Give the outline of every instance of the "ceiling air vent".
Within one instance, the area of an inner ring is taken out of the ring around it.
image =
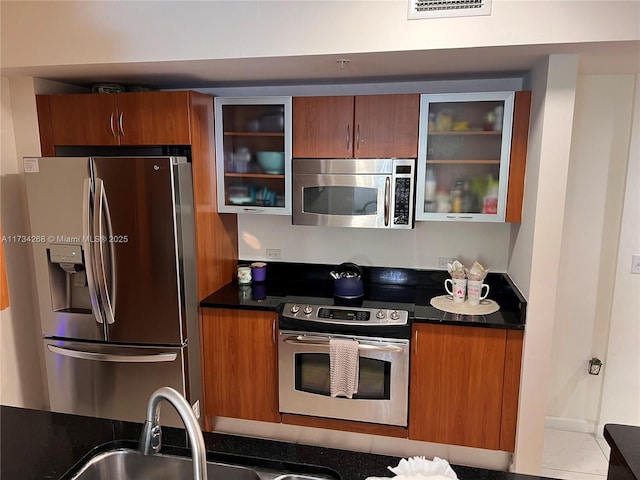
[[[408,19],[439,18],[467,16],[473,16],[490,15],[491,11],[491,0],[409,0],[409,8]]]

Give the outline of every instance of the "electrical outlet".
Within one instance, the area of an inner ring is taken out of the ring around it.
[[[266,257],[269,259],[280,259],[281,257],[281,249],[266,249]]]
[[[631,273],[634,274],[640,274],[640,254],[633,254],[632,256],[632,260]]]
[[[455,260],[455,258],[447,257],[438,257],[438,266],[443,268],[447,268],[447,264],[449,263],[453,263]]]
[[[199,419],[200,417],[200,407],[199,400],[198,400],[193,404],[192,405],[192,409],[196,418]]]

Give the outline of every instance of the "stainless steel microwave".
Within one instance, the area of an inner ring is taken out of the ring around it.
[[[312,159],[294,158],[292,162],[293,182],[293,207],[292,224],[297,225],[374,228],[411,229],[414,224],[414,199],[415,159]]]

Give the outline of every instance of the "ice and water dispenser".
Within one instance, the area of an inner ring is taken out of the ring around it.
[[[53,310],[57,312],[90,314],[92,310],[85,265],[85,260],[81,245],[65,244],[50,244],[47,251],[52,304]]]

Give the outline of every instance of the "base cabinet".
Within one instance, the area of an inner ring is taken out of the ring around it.
[[[499,329],[427,324],[416,324],[413,328],[413,343],[411,357],[409,439],[495,450],[513,451],[519,382],[522,332]]]
[[[281,422],[278,407],[277,344],[277,314],[272,312],[226,309],[202,308],[202,330],[204,391],[206,430],[212,430],[211,417],[219,416],[271,422]]]

